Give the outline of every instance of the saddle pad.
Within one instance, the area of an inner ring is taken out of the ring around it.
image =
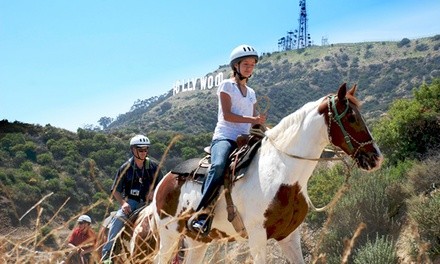
[[[249,165],[256,153],[259,149],[261,145],[262,139],[260,139],[253,145],[252,145],[248,151],[246,151],[242,157],[240,157],[238,161],[234,161],[235,164],[230,165],[233,166],[235,165],[235,170],[238,171],[243,168],[245,168]]]
[[[207,172],[209,168],[210,167],[200,166],[200,161],[203,159],[198,158],[195,158],[184,161],[171,170],[172,173],[180,175],[184,177],[188,177],[188,176],[192,175],[195,179],[203,177]]]

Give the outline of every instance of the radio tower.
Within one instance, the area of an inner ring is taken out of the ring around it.
[[[300,5],[300,13],[299,24],[298,28],[293,31],[288,31],[286,36],[279,39],[278,42],[278,49],[285,51],[296,49],[300,49],[305,48],[311,46],[310,34],[308,32],[308,25],[307,21],[308,21],[306,9],[306,0],[300,0],[299,7]]]
[[[311,46],[310,34],[308,32],[308,21],[306,9],[306,0],[300,0],[299,7],[300,5],[300,14],[298,31],[297,46],[298,49],[305,48],[309,46]]]

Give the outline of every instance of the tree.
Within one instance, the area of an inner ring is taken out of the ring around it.
[[[112,124],[113,119],[109,117],[101,117],[98,121],[98,123],[104,128],[102,129],[106,129],[111,122]]]
[[[440,116],[440,79],[434,79],[431,85],[423,84],[419,89],[414,91],[414,99],[402,99],[394,101],[386,116],[384,116],[374,128],[374,134],[382,150],[391,164],[407,159],[420,158],[429,151],[440,147]]]
[[[411,41],[407,38],[403,38],[400,42],[397,43],[397,46],[400,48],[404,46],[409,45]]]
[[[163,113],[172,108],[172,103],[168,102],[164,102],[160,107],[161,108],[161,112]]]
[[[419,90],[415,90],[414,93],[416,100],[420,102],[426,109],[428,111],[436,113],[440,113],[440,79],[434,79],[431,85],[427,85],[426,83],[422,84]]]

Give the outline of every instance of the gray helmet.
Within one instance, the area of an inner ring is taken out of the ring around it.
[[[234,68],[234,64],[237,63],[243,59],[247,57],[251,57],[255,58],[256,62],[258,62],[258,53],[252,46],[243,44],[233,49],[230,56],[230,65],[233,70]]]
[[[150,146],[150,141],[146,136],[142,135],[137,135],[132,138],[131,138],[130,142],[130,146],[133,147],[133,146],[138,147],[146,147]]]

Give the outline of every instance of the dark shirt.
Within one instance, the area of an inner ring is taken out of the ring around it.
[[[111,190],[115,189],[125,197],[139,201],[145,201],[151,185],[153,182],[155,176],[157,172],[157,178],[155,182],[155,188],[163,176],[156,163],[152,160],[148,158],[144,161],[144,165],[142,169],[138,168],[135,163],[133,156],[121,166],[116,174]]]

